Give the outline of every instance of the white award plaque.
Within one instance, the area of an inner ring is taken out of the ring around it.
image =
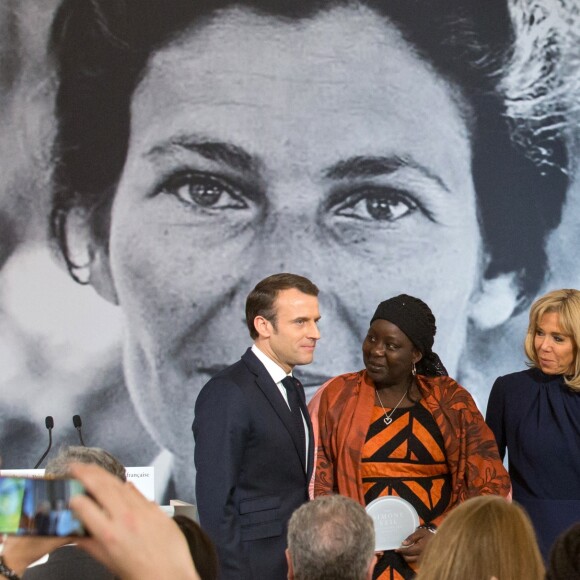
[[[369,515],[373,519],[375,531],[375,551],[393,550],[400,547],[402,541],[415,531],[420,522],[417,512],[413,506],[407,501],[401,498],[394,496],[383,496],[374,500],[366,506],[366,510]]]

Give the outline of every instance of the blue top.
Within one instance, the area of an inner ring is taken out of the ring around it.
[[[508,448],[508,463],[513,489],[513,499],[525,507],[532,520],[543,555],[547,558],[551,546],[557,535],[573,524],[580,521],[580,393],[567,388],[561,375],[548,375],[535,368],[528,370],[500,377],[494,382],[487,408],[486,421],[495,435],[502,459]]]

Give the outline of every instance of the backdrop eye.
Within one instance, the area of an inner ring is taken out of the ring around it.
[[[410,197],[397,191],[392,190],[370,191],[366,190],[357,193],[350,196],[341,203],[337,209],[337,215],[365,221],[393,222],[413,213],[419,209],[418,204]]]
[[[212,176],[193,173],[187,173],[171,177],[162,185],[161,192],[174,196],[186,205],[218,210],[229,209],[246,209],[248,206],[242,197],[238,189],[225,181]]]
[[[392,221],[401,218],[417,207],[401,199],[388,199],[377,197],[373,197],[366,200],[366,210],[373,219],[381,221]]]

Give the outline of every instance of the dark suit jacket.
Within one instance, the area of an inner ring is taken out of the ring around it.
[[[74,546],[62,546],[50,554],[47,562],[27,569],[23,576],[23,580],[114,580],[114,574],[99,562],[92,558],[89,554]]]
[[[283,580],[288,576],[285,556],[287,523],[294,510],[308,500],[308,487],[313,461],[313,438],[310,418],[306,412],[309,434],[309,464],[307,472],[293,436],[291,413],[278,388],[259,359],[248,349],[239,362],[220,372],[205,385],[197,398],[193,428],[195,443],[196,486],[197,504],[201,524],[217,545],[220,562],[222,580]]]

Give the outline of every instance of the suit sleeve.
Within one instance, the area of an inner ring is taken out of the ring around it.
[[[249,566],[241,544],[240,522],[234,496],[250,429],[250,417],[247,407],[247,403],[239,387],[234,383],[224,379],[214,379],[203,388],[196,402],[193,429],[195,444],[196,489],[197,505],[201,524],[216,544],[219,556],[222,578],[235,578],[244,579],[249,577]]]
[[[501,376],[495,381],[491,391],[487,407],[486,416],[486,422],[493,433],[496,440],[501,458],[505,458],[506,446],[506,438],[504,414],[505,414],[505,403],[503,383]]]

